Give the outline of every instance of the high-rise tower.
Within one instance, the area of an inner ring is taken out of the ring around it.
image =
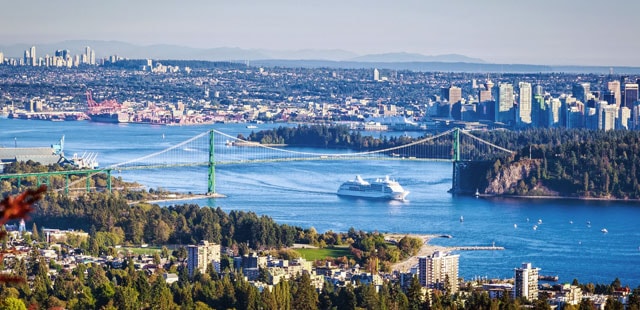
[[[515,278],[514,297],[524,297],[531,301],[538,299],[538,280],[539,268],[532,268],[531,263],[523,263],[521,268],[515,268]]]
[[[36,66],[37,64],[36,47],[34,46],[33,45],[30,49],[31,64],[30,62],[28,65]]]
[[[530,83],[524,82],[519,82],[519,99],[517,120],[520,124],[529,125],[532,123],[532,87]]]
[[[219,244],[214,244],[204,240],[197,245],[190,245],[187,247],[188,253],[188,259],[187,264],[189,275],[193,276],[195,270],[197,269],[204,274],[209,266],[216,269],[217,272],[220,272],[221,249]]]
[[[458,269],[459,255],[452,255],[436,251],[430,256],[419,257],[418,260],[419,276],[420,284],[424,287],[434,288],[442,290],[449,289],[448,293],[453,294],[458,291]]]
[[[500,83],[498,87],[498,97],[496,113],[496,121],[505,123],[509,123],[514,121],[514,115],[513,111],[514,105],[514,92],[513,85],[509,83]]]
[[[584,103],[588,100],[588,97],[590,93],[590,83],[580,83],[573,85],[572,94],[574,97]]]
[[[639,91],[639,85],[637,84],[628,83],[624,85],[624,104],[623,106],[628,108],[631,109],[633,108],[634,102],[638,101]]]
[[[620,81],[616,80],[608,82],[607,87],[609,91],[613,92],[614,97],[616,106],[620,106],[621,104],[621,86]]]

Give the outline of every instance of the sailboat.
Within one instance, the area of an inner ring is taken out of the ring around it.
[[[463,222],[464,220],[463,216],[460,216],[460,222]]]

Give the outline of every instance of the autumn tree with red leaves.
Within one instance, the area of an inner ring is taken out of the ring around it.
[[[18,195],[14,196],[8,196],[1,201],[0,202],[0,226],[1,226],[12,220],[19,219],[24,219],[28,218],[28,214],[34,210],[32,205],[42,198],[47,190],[47,185],[42,185],[36,189],[29,189]],[[0,274],[0,283],[17,282],[25,282],[23,278],[16,276]],[[5,254],[11,253],[11,250],[0,251],[0,261],[2,261]],[[7,237],[7,231],[2,230],[0,233],[0,241]]]

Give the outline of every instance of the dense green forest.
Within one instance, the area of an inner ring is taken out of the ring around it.
[[[532,171],[526,179],[520,181],[510,194],[528,195],[536,186],[544,186],[562,196],[628,199],[640,199],[639,171],[640,163],[640,131],[601,131],[554,129],[538,129],[517,132],[507,131],[473,132],[479,137],[516,151],[516,155],[495,160],[492,171],[488,171],[488,179],[494,178],[500,171],[519,163],[530,166]]]
[[[354,229],[341,233],[330,231],[318,233],[313,227],[306,229],[285,224],[278,224],[267,216],[259,216],[253,212],[233,211],[226,213],[219,208],[200,207],[194,204],[187,204],[165,207],[141,203],[137,204],[129,204],[127,200],[117,195],[105,193],[92,193],[75,198],[50,192],[38,208],[32,219],[41,227],[79,229],[90,232],[91,238],[87,244],[76,244],[91,253],[102,253],[119,244],[136,244],[147,243],[159,245],[172,244],[184,245],[195,244],[202,239],[234,249],[241,254],[248,253],[248,248],[259,250],[275,250],[291,246],[295,243],[311,244],[322,247],[333,246],[344,246],[349,247],[353,256],[351,263],[366,266],[379,261],[381,270],[390,270],[391,264],[413,255],[419,250],[421,243],[418,238],[404,237],[396,245],[388,244],[381,233],[357,231]]]
[[[485,172],[487,184],[493,181],[506,182],[496,178],[507,169],[513,169],[514,165],[526,166],[528,175],[507,190],[495,194],[532,195],[547,195],[551,193],[562,196],[628,199],[640,199],[640,131],[596,131],[581,129],[553,129],[537,128],[520,131],[495,130],[489,131],[472,131],[471,134],[499,146],[516,151],[513,155],[493,159],[493,165]],[[398,137],[382,137],[363,136],[358,132],[349,130],[346,126],[305,126],[283,127],[253,133],[246,139],[263,143],[278,143],[299,146],[346,148],[357,150],[370,150],[387,148],[410,143],[422,138]],[[540,192],[539,188],[546,189]]]
[[[330,148],[345,148],[359,150],[383,149],[406,144],[414,140],[409,137],[389,137],[382,136],[377,138],[372,136],[363,136],[360,132],[350,130],[347,126],[341,125],[332,126],[320,125],[315,126],[303,125],[296,127],[280,127],[270,130],[265,130],[251,133],[247,138],[239,134],[238,138],[260,143],[265,144],[285,144],[299,146]]]

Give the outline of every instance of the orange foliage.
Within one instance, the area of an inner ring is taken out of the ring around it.
[[[0,202],[0,225],[3,225],[10,220],[17,219],[24,219],[28,217],[28,214],[34,210],[32,205],[43,197],[47,189],[47,185],[42,185],[36,189],[29,189],[22,193],[16,196],[8,196]],[[0,283],[22,282],[25,280],[16,276],[0,274]],[[11,253],[11,249],[4,252],[0,252],[0,260],[2,259],[4,254]],[[3,231],[0,234],[0,239],[4,238],[7,232]]]

